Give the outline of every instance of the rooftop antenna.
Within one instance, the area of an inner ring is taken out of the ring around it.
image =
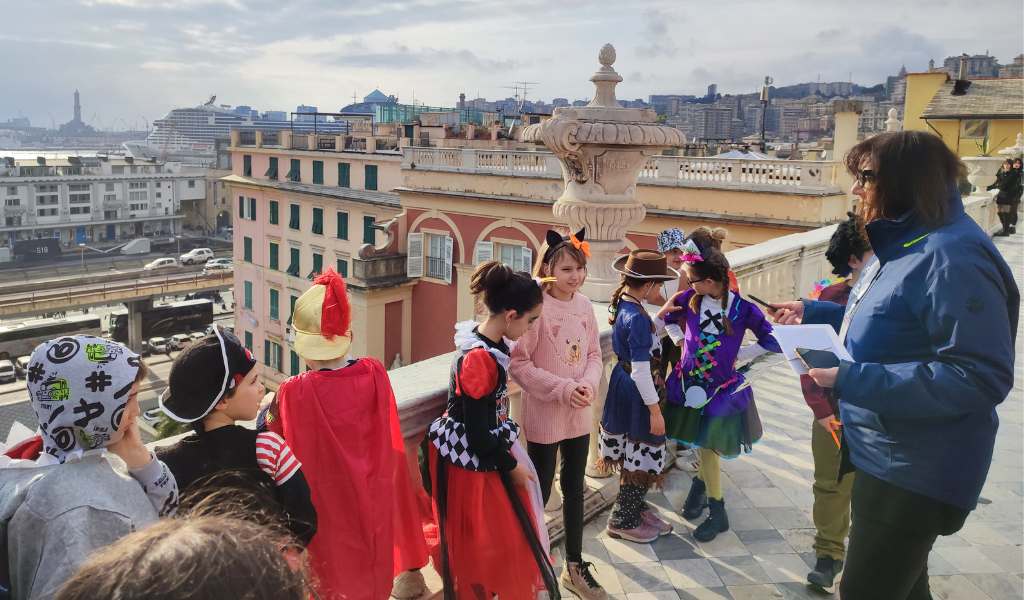
[[[355,90],[353,90],[353,97],[352,95],[353,100],[353,104],[355,104],[357,100],[357,95]]]
[[[527,98],[530,86],[534,85],[538,85],[538,82],[526,81],[515,81],[512,86],[502,86],[507,89],[513,89],[515,93],[514,97],[517,102],[517,108],[519,113],[521,113],[524,105]]]

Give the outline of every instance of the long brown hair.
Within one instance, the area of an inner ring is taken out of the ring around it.
[[[895,219],[910,211],[918,220],[929,226],[936,227],[946,222],[949,210],[947,198],[965,172],[964,165],[939,137],[931,133],[916,131],[903,131],[878,134],[855,145],[845,157],[845,167],[855,177],[859,176],[863,165],[867,162],[873,172],[876,200],[872,206],[861,206],[857,209],[867,224],[878,219]]]
[[[732,335],[732,327],[728,315],[728,308],[730,284],[728,275],[730,268],[728,261],[722,252],[713,247],[709,247],[702,251],[703,261],[688,263],[699,279],[709,279],[720,284],[723,291],[721,302],[723,313],[723,322],[726,335]],[[689,305],[690,310],[699,316],[700,307],[704,296],[696,293],[690,298]]]

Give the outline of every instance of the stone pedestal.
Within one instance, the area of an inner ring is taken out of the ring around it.
[[[973,188],[972,193],[976,194],[986,191],[987,187],[996,181],[996,176],[1005,159],[997,157],[965,157],[961,159],[967,167],[968,171],[967,179],[972,184]]]
[[[520,134],[520,140],[544,143],[560,160],[565,189],[553,208],[554,216],[572,231],[585,228],[591,251],[587,280],[582,292],[595,301],[607,300],[619,282],[618,274],[610,268],[614,260],[624,247],[627,230],[646,216],[645,207],[636,199],[636,184],[639,173],[650,157],[669,147],[681,147],[685,142],[679,130],[656,124],[656,112],[650,109],[630,109],[621,107],[615,97],[615,86],[623,80],[612,67],[616,57],[614,48],[608,43],[599,52],[600,69],[589,79],[595,84],[595,97],[587,107],[558,107],[549,121],[525,127]]]

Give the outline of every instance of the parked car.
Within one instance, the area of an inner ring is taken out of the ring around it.
[[[144,266],[144,270],[155,270],[180,266],[179,265],[176,259],[167,257],[169,258],[159,258],[152,261]]]
[[[0,383],[8,383],[17,381],[17,376],[14,364],[11,360],[5,359],[0,360]]]
[[[192,341],[197,341],[203,339],[207,334],[203,332],[196,331],[189,334],[190,337]]]
[[[205,272],[217,270],[233,270],[233,263],[231,258],[215,258],[210,260],[205,264],[204,271]]]
[[[195,248],[186,253],[181,255],[179,259],[182,265],[201,264],[206,262],[213,258],[213,251],[209,248]]]
[[[175,334],[170,338],[169,345],[172,350],[183,350],[190,344],[192,340],[189,334]]]
[[[21,356],[16,359],[15,364],[15,368],[17,377],[21,378],[25,378],[30,360],[30,356]]]
[[[151,355],[151,350],[148,341],[144,340],[141,343],[141,356],[145,357]]]
[[[167,339],[163,337],[152,337],[148,342],[151,352],[156,353],[167,353],[169,350],[169,343]]]

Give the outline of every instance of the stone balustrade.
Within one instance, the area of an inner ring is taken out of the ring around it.
[[[769,191],[836,192],[840,164],[831,161],[756,160],[659,155],[650,157],[640,172],[638,183],[642,184],[739,189],[754,191]],[[561,178],[561,168],[556,157],[548,151],[524,151],[410,146],[403,149],[403,169],[414,169],[466,173],[496,174],[514,176],[546,178]]]

